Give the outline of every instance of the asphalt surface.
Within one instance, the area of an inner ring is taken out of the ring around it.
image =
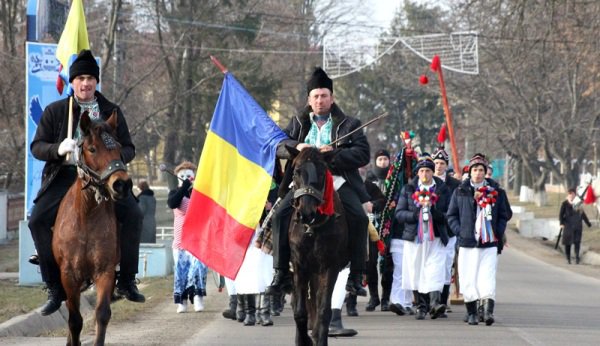
[[[589,265],[568,265],[558,252],[535,241],[512,237],[512,241],[499,258],[496,307],[495,313],[496,323],[491,326],[470,326],[461,321],[466,310],[463,305],[453,305],[447,319],[416,321],[413,316],[397,316],[389,312],[368,312],[364,310],[367,298],[359,298],[359,317],[343,317],[344,327],[357,329],[359,335],[349,338],[329,338],[330,345],[396,345],[400,344],[433,345],[598,345],[600,338],[600,300],[597,295],[600,290],[599,267]],[[182,316],[173,313],[173,306],[168,302],[153,314],[150,321],[138,320],[109,327],[108,345],[294,345],[295,327],[289,303],[281,317],[274,317],[275,326],[269,327],[256,326],[246,327],[237,322],[220,317],[220,311],[227,303],[223,294],[206,310],[202,324],[185,325],[185,332],[171,330],[177,327],[178,323],[173,321]],[[1,345],[64,345],[65,338],[7,337],[0,339]],[[89,336],[83,344],[92,344]],[[177,339],[168,337],[175,333],[179,335]],[[139,332],[130,336],[132,330]]]

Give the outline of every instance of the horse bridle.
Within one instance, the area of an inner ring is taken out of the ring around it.
[[[320,190],[313,187],[312,185],[318,182],[315,163],[309,161],[305,163],[308,176],[307,186],[295,189],[293,195],[293,199],[295,200],[303,196],[310,196],[318,200],[319,204],[323,203],[323,198],[325,186]],[[310,236],[314,235],[314,231],[313,228],[318,227],[324,224],[328,221],[330,217],[326,215],[320,222],[316,224],[312,224],[318,217],[312,220],[310,224],[304,224],[306,229],[304,233]]]
[[[318,190],[311,185],[318,182],[317,177],[316,168],[313,162],[306,162],[305,164],[308,175],[308,179],[307,186],[305,187],[298,188],[294,190],[293,198],[296,199],[303,196],[307,195],[316,198],[319,202],[319,204],[323,202],[323,198],[324,190]]]
[[[76,164],[77,166],[79,175],[85,183],[82,189],[86,189],[93,186],[96,190],[96,199],[98,203],[103,199],[108,201],[108,191],[105,186],[108,179],[111,175],[118,171],[127,171],[126,166],[122,160],[114,160],[110,161],[106,169],[99,173],[94,170],[87,165],[82,158],[83,146],[83,140],[81,137],[78,141],[78,156]],[[102,137],[107,149],[111,150],[115,149],[118,145],[110,135]]]

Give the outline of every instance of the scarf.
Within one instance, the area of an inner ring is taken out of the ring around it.
[[[437,201],[438,197],[435,193],[435,181],[429,185],[424,185],[419,180],[418,186],[412,197],[416,206],[420,208],[419,214],[417,234],[417,244],[421,243],[425,240],[433,241],[435,237],[433,226],[433,222],[429,210]],[[422,203],[429,200],[429,207],[423,207]]]
[[[492,208],[495,204],[498,192],[494,188],[488,185],[484,179],[484,182],[480,184],[471,184],[475,189],[475,191],[480,193],[479,197],[475,199],[477,206],[475,225],[475,238],[483,244],[495,242],[498,240],[495,235],[491,224],[492,218]]]

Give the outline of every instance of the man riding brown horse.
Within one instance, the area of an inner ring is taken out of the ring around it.
[[[70,152],[72,158],[77,147],[76,141],[80,136],[79,129],[75,133],[73,139],[67,137],[69,105],[69,98],[53,102],[45,108],[30,149],[35,158],[46,162],[43,171],[42,182],[29,221],[29,226],[39,259],[41,275],[48,288],[48,300],[42,308],[41,315],[48,315],[58,310],[66,294],[61,284],[59,269],[53,255],[52,246],[52,232],[60,202],[77,177],[76,161],[65,159]],[[78,129],[79,116],[87,110],[92,120],[107,120],[115,109],[118,117],[116,135],[121,147],[121,157],[125,165],[135,157],[135,151],[124,116],[119,107],[109,101],[99,92],[95,90],[99,79],[99,68],[90,50],[83,50],[71,65],[69,72],[69,79],[74,89],[73,128]],[[142,225],[142,214],[130,190],[127,197],[116,202],[116,215],[120,226],[120,272],[117,285],[117,293],[124,296],[129,300],[137,302],[145,302],[145,297],[138,292],[135,281],[139,258],[139,247]]]
[[[370,199],[357,169],[369,163],[370,153],[369,145],[363,131],[357,131],[333,145],[331,143],[358,128],[361,124],[358,119],[345,115],[335,103],[333,95],[333,82],[321,68],[317,68],[307,84],[308,104],[299,116],[293,117],[284,131],[290,139],[282,141],[279,145],[277,154],[279,158],[290,159],[286,145],[295,148],[299,151],[306,147],[317,147],[322,152],[334,151],[329,167],[334,179],[334,184],[345,209],[349,228],[349,240],[351,271],[346,288],[351,294],[365,296],[366,292],[361,283],[366,261],[366,246],[368,218],[361,204]],[[270,294],[278,294],[291,288],[291,277],[289,271],[290,251],[288,230],[293,211],[291,202],[293,195],[289,188],[290,180],[281,184],[280,196],[284,196],[273,216],[272,223],[274,246],[273,251],[275,274],[272,284],[266,291]],[[287,163],[286,170],[291,169],[291,162]],[[291,177],[289,170],[285,175]]]

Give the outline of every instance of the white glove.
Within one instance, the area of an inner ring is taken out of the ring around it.
[[[60,156],[64,156],[68,153],[70,153],[74,152],[77,146],[77,142],[73,139],[65,138],[60,144],[58,149],[58,153]]]

